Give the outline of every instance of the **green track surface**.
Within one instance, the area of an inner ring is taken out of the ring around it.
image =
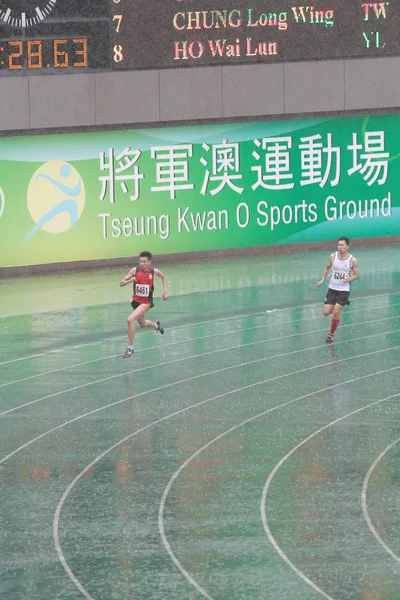
[[[150,319],[160,319],[165,329],[164,337],[149,329],[136,331],[134,357],[123,361],[130,290],[118,286],[127,269],[109,269],[82,273],[0,280],[0,594],[1,600],[193,600],[206,597],[215,600],[312,600],[323,597],[338,600],[400,600],[400,366],[400,265],[398,249],[358,250],[360,277],[352,286],[351,305],[346,307],[333,346],[324,343],[330,320],[321,315],[325,289],[316,288],[327,257],[327,253],[228,260],[168,266],[155,263],[168,276],[170,299],[162,303],[160,281]]]

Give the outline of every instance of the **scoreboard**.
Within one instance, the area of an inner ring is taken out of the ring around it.
[[[308,3],[290,0],[0,0],[0,75],[148,69],[244,64],[264,64],[285,61],[313,60],[400,55],[400,11],[394,2],[368,2],[361,0],[316,0]]]

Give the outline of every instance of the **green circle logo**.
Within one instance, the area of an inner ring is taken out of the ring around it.
[[[85,203],[85,191],[82,178],[78,171],[69,163],[58,160],[53,160],[42,165],[33,175],[28,186],[27,199],[28,208],[35,225],[26,237],[24,241],[30,238],[39,230],[43,230],[49,233],[63,233],[72,228],[78,221],[83,211]]]

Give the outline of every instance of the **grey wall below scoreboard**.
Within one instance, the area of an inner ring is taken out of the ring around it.
[[[140,125],[207,119],[216,120],[265,116],[292,116],[299,114],[383,109],[400,107],[400,57],[232,66],[220,66],[162,70],[61,75],[6,76],[0,77],[0,132],[11,132],[81,127],[98,127],[127,124]]]

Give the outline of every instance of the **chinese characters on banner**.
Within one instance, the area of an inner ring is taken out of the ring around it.
[[[292,169],[292,153],[294,149],[291,136],[266,137],[252,141],[255,148],[251,154],[255,164],[249,168],[253,174],[251,189],[256,190],[259,186],[271,190],[285,190],[300,186],[314,185],[335,187],[340,183],[343,150],[334,144],[331,134],[327,134],[325,140],[319,133],[311,136],[301,138],[298,147],[300,154],[300,176],[296,182]],[[245,190],[241,168],[240,145],[223,140],[220,144],[201,144],[205,154],[199,160],[204,169],[204,175],[200,193],[204,196],[208,194],[214,196],[227,187],[238,195],[242,194]],[[117,187],[133,201],[140,199],[140,185],[145,176],[140,167],[141,150],[126,147],[116,155],[114,148],[109,148],[107,152],[100,152],[101,190],[99,199],[115,203]],[[151,147],[150,157],[154,162],[156,184],[151,187],[151,192],[168,192],[170,199],[175,199],[178,191],[195,189],[190,180],[189,161],[193,156],[193,143],[176,145]],[[351,142],[346,148],[346,152],[350,153],[352,166],[346,171],[349,177],[358,172],[370,187],[375,183],[382,185],[387,181],[389,152],[385,152],[385,136],[383,131],[365,132],[361,141],[357,133],[353,133]]]

